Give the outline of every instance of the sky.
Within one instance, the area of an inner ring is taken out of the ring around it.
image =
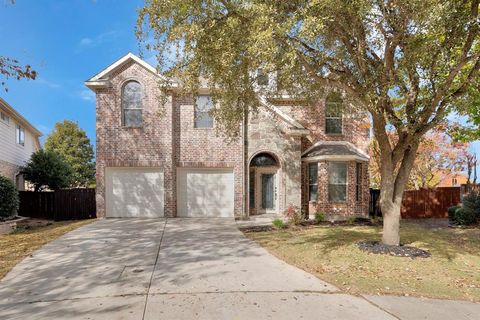
[[[7,84],[8,92],[0,88],[0,95],[37,128],[44,133],[42,143],[57,121],[67,119],[76,121],[86,132],[92,143],[95,144],[95,97],[93,92],[84,86],[84,82],[129,52],[140,55],[138,43],[134,33],[138,10],[143,4],[143,0],[16,0],[13,5],[10,0],[0,0],[0,55],[17,58],[22,64],[29,64],[39,73],[35,81],[9,79]],[[480,141],[472,144],[471,150],[480,158]],[[153,53],[145,52],[143,58],[150,63],[155,62]]]
[[[95,97],[93,92],[84,86],[85,81],[127,53],[139,54],[139,47],[134,32],[138,9],[143,5],[143,0],[66,0],[62,1],[44,0],[18,0],[12,5],[10,0],[0,0],[0,55],[16,58],[22,64],[29,64],[39,73],[36,80],[18,80],[9,79],[7,83],[8,93],[0,87],[0,95],[38,129],[44,133],[43,142],[45,137],[53,128],[56,122],[66,119],[77,121],[80,127],[86,131],[93,144],[95,140]]]

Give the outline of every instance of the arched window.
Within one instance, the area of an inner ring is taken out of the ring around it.
[[[343,107],[343,100],[340,93],[335,92],[328,95],[326,99],[325,106],[325,117],[326,115],[325,132],[328,134],[342,134],[342,130],[343,124],[342,125],[343,112],[344,108]]]
[[[122,93],[123,124],[126,127],[141,127],[143,119],[142,115],[143,107],[142,100],[143,96],[142,87],[139,82],[135,81],[129,81],[123,86]]]
[[[266,166],[278,166],[278,164],[275,158],[271,155],[267,153],[260,153],[253,158],[251,162],[251,166],[255,167]]]

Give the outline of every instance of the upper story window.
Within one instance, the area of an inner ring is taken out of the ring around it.
[[[347,162],[330,162],[329,166],[328,189],[329,201],[334,202],[345,202],[347,199]]]
[[[259,86],[267,86],[269,83],[269,77],[267,73],[261,68],[257,69],[257,74],[256,81]]]
[[[143,122],[143,105],[142,101],[143,97],[142,87],[140,83],[136,81],[129,81],[123,86],[122,93],[123,125],[126,127],[141,127]]]
[[[194,128],[213,128],[214,123],[214,119],[211,115],[211,111],[213,108],[213,103],[210,96],[205,95],[201,95],[196,98],[194,117]]]
[[[1,121],[2,121],[7,124],[8,124],[10,120],[9,116],[4,113],[5,112],[0,112],[0,117]]]
[[[343,104],[343,100],[340,93],[335,92],[328,95],[325,102],[326,117],[325,130],[326,134],[342,134],[342,130],[343,124],[342,125],[343,115],[343,111],[344,107]]]
[[[16,125],[16,143],[23,146],[25,145],[25,133],[24,128],[19,125]]]
[[[309,163],[308,168],[309,188],[309,201],[317,201],[318,195],[318,163]]]

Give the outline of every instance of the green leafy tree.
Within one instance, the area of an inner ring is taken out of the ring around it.
[[[30,159],[21,171],[21,172],[26,180],[33,184],[35,191],[40,191],[46,188],[53,190],[56,190],[69,187],[71,182],[72,170],[68,163],[56,152],[41,149],[32,154]]]
[[[86,187],[94,183],[95,168],[93,147],[84,130],[81,129],[76,122],[65,120],[56,124],[53,131],[46,140],[44,146],[45,150],[53,151],[61,155],[70,166],[72,168],[71,187]]]
[[[260,99],[276,96],[278,87],[308,104],[314,104],[330,90],[342,90],[349,97],[351,104],[368,111],[373,122],[374,135],[379,144],[381,164],[380,205],[384,216],[383,243],[399,245],[400,207],[404,191],[422,136],[445,121],[448,114],[458,108],[477,78],[480,65],[479,19],[479,0],[452,1],[434,0],[369,0],[347,1],[315,0],[282,1],[270,0],[170,0],[148,0],[139,14],[137,34],[140,40],[154,38],[154,43],[148,47],[158,51],[159,67],[168,76],[173,76],[180,80],[186,92],[198,93],[200,78],[208,79],[213,99],[219,106],[213,114],[224,130],[232,135],[239,134],[239,125],[248,113],[258,107]],[[258,90],[255,84],[260,67],[264,74],[273,74],[277,85]],[[399,138],[394,142],[387,137],[391,129]]]

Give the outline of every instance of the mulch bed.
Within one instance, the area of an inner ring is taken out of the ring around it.
[[[326,221],[318,223],[314,220],[308,220],[304,221],[299,225],[288,225],[283,229],[277,229],[270,225],[251,226],[243,227],[238,228],[243,232],[247,233],[256,232],[268,232],[270,231],[291,229],[295,230],[302,229],[306,229],[322,225],[327,226],[381,226],[383,221],[372,221],[371,219],[363,218],[356,218],[353,222],[343,221],[336,221],[332,222],[330,221]]]
[[[247,233],[258,232],[268,232],[277,229],[275,229],[270,225],[262,225],[260,226],[256,226],[242,227],[238,228],[243,232]]]
[[[423,258],[427,258],[431,256],[429,252],[418,248],[400,244],[402,245],[397,246],[393,245],[386,245],[378,241],[362,241],[358,243],[358,246],[361,250],[376,254],[386,254],[394,256],[403,257],[417,258],[418,257]]]

